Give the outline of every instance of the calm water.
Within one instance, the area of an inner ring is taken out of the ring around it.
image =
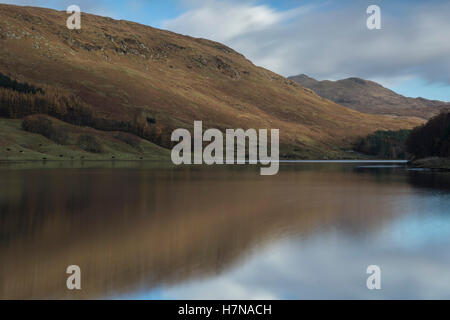
[[[229,299],[384,298],[450,298],[450,174],[406,170],[402,165],[359,163],[283,163],[278,176],[260,177],[258,167],[204,167],[164,168],[146,164],[86,164],[74,169],[70,164],[48,164],[42,165],[0,165],[0,298],[59,298],[164,299],[225,298]],[[73,264],[80,265],[82,272],[82,291],[73,292],[66,289],[66,267]],[[380,265],[382,272],[382,291],[369,291],[366,287],[366,268],[370,265]]]

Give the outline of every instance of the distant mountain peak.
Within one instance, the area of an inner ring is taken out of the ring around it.
[[[295,77],[299,78],[313,80],[317,81],[317,80],[305,74],[301,74]]]
[[[351,78],[344,79],[344,80],[352,82],[359,84],[364,85],[368,84],[368,81],[365,80],[360,78],[354,77],[349,77]]]
[[[317,80],[304,74],[300,74],[300,75],[289,77],[289,79],[301,84],[305,87],[309,88],[308,87],[318,82]],[[305,84],[307,84],[307,85],[303,85]]]
[[[367,80],[361,78],[353,77],[335,81],[317,81],[303,74],[288,78],[307,88],[312,90],[322,97],[328,99],[357,111],[374,114],[383,114],[401,116],[411,116],[428,119],[437,114],[443,109],[450,107],[450,103],[422,98],[413,98],[405,97],[373,81]]]

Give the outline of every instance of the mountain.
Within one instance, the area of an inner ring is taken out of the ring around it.
[[[202,120],[205,128],[278,128],[280,132],[281,156],[287,158],[316,158],[329,157],[338,158],[348,156],[346,151],[357,138],[378,130],[411,128],[423,122],[419,118],[373,115],[355,111],[320,97],[310,90],[273,72],[256,66],[241,54],[217,42],[182,35],[131,22],[82,13],[82,30],[68,30],[66,26],[67,13],[48,9],[7,5],[0,5],[0,73],[21,84],[26,99],[7,93],[3,95],[17,101],[31,101],[29,110],[35,110],[57,119],[40,120],[43,124],[50,122],[70,132],[67,146],[47,141],[48,149],[38,149],[35,142],[28,142],[31,137],[36,141],[35,132],[23,133],[17,121],[10,125],[14,130],[13,134],[2,126],[0,130],[0,157],[5,159],[4,149],[20,149],[22,153],[54,158],[61,152],[76,152],[71,156],[77,158],[77,152],[84,152],[79,143],[80,130],[89,130],[91,135],[108,144],[96,157],[109,157],[120,149],[124,157],[130,155],[129,145],[115,138],[115,131],[125,131],[165,148],[171,148],[170,135],[174,128],[193,129],[193,120]],[[33,103],[43,99],[53,108],[36,109]],[[8,110],[10,117],[20,118],[26,114]],[[136,151],[131,157],[138,157],[140,153]],[[30,92],[25,84],[34,89]]]
[[[350,78],[337,81],[331,81],[327,80],[319,81],[303,74],[302,75],[294,76],[288,78],[303,86],[312,90],[322,97],[333,101],[339,104],[353,109],[362,112],[373,114],[382,114],[404,116],[413,116],[425,119],[428,119],[436,115],[443,109],[450,107],[450,103],[422,98],[413,98],[405,97],[386,88],[375,82],[357,78]]]

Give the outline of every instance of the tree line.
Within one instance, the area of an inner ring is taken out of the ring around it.
[[[18,92],[27,93],[31,93],[35,94],[35,93],[39,92],[43,93],[43,90],[41,88],[37,88],[27,83],[21,83],[16,80],[11,79],[10,77],[1,73],[0,74],[0,87],[2,88],[11,89]]]
[[[89,126],[93,124],[94,120],[92,108],[73,95],[69,96],[63,95],[59,91],[50,89],[44,91],[36,91],[35,93],[27,92],[23,92],[5,88],[0,88],[0,117],[9,118],[21,118],[35,114],[46,114],[72,124]]]
[[[354,146],[354,150],[362,153],[380,158],[389,159],[402,159],[413,158],[418,159],[422,158],[435,157],[450,158],[450,110],[444,110],[438,115],[432,118],[426,123],[411,130],[387,131],[378,131],[365,137],[360,139]]]
[[[142,138],[164,147],[170,147],[172,144],[170,140],[170,132],[165,128],[157,124],[155,119],[142,113],[136,113],[131,121],[122,121],[96,117],[93,108],[75,95],[67,95],[56,89],[52,88],[48,88],[44,89],[35,87],[26,83],[20,83],[0,73],[0,117],[16,119],[21,119],[27,116],[39,114],[45,114],[73,125],[90,127],[104,131],[120,131],[136,135]]]
[[[405,143],[412,130],[399,130],[397,131],[377,131],[359,140],[354,146],[354,150],[364,154],[373,156],[384,159],[407,159],[407,153]]]
[[[416,158],[439,157],[443,157],[447,158],[450,157],[450,110],[446,110],[431,119],[425,124],[414,129],[409,136],[406,142],[407,151]]]

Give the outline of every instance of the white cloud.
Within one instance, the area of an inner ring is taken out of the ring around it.
[[[164,23],[163,27],[173,31],[198,37],[202,37],[225,43],[245,55],[255,63],[286,76],[301,73],[305,73],[320,79],[335,79],[352,76],[375,79],[421,78],[431,82],[441,82],[450,84],[450,40],[448,42],[450,2],[431,2],[426,4],[419,4],[413,1],[402,6],[388,3],[381,5],[382,15],[382,30],[367,30],[366,25],[366,8],[370,1],[352,2],[343,1],[341,6],[327,2],[316,3],[315,7],[305,6],[286,11],[277,10],[265,5],[259,5],[251,1],[238,2],[213,0],[198,4],[177,18]]]
[[[221,41],[228,41],[240,36],[247,34],[264,31],[268,28],[275,26],[300,14],[301,10],[295,10],[283,12],[279,12],[265,5],[256,5],[252,6],[247,3],[236,3],[212,1],[208,1],[204,5],[188,11],[180,16],[172,20],[163,22],[163,27],[182,33],[188,34],[192,36],[214,39],[218,39]]]
[[[410,249],[397,233],[394,239],[380,239],[379,236],[391,236],[387,229],[384,234],[369,234],[357,240],[349,235],[330,232],[309,237],[278,241],[260,251],[224,273],[202,279],[196,279],[170,287],[159,288],[159,299],[241,299],[245,300],[298,299],[444,299],[449,297],[448,285],[450,278],[448,267],[450,256],[442,253],[447,244],[447,236],[443,235],[440,240],[424,239],[421,245],[414,243]],[[382,284],[383,290],[375,292],[368,290],[366,286],[366,268],[375,262],[382,267]],[[409,235],[409,242],[424,229],[419,226],[414,235]]]

